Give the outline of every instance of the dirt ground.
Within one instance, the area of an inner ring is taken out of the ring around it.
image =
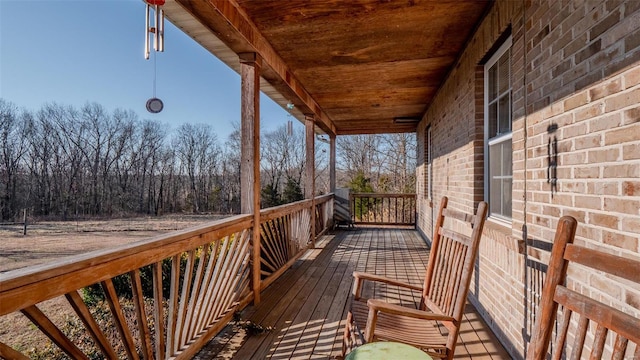
[[[23,229],[21,225],[0,226],[0,275],[5,272],[91,251],[112,247],[157,235],[194,226],[224,217],[209,215],[172,215],[160,217],[144,217],[110,220],[72,221],[65,222],[57,221],[38,222],[28,225],[26,237],[22,233]],[[0,341],[22,351],[41,346],[48,340],[22,313],[13,313],[0,317]],[[42,303],[37,306],[58,326],[67,322],[73,311],[63,296]]]
[[[217,215],[172,215],[160,217],[143,217],[109,220],[69,221],[47,221],[28,224],[26,237],[23,233],[22,225],[0,226],[0,273],[20,268],[44,263],[65,257],[100,249],[108,248],[197,225],[224,217]]]

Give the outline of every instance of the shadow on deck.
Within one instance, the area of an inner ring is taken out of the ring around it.
[[[310,250],[289,270],[263,292],[260,305],[247,307],[241,314],[242,320],[273,329],[268,332],[249,335],[245,329],[238,325],[230,325],[198,354],[194,359],[330,359],[340,354],[342,335],[353,280],[351,275],[353,271],[365,271],[396,278],[421,286],[428,257],[428,246],[415,230],[380,228],[358,228],[353,230],[341,231],[321,237],[315,249]],[[508,355],[471,304],[466,307],[455,358],[464,359],[509,359]],[[402,294],[393,288],[371,289],[379,297],[386,297],[400,303],[411,303],[417,301],[418,294]]]

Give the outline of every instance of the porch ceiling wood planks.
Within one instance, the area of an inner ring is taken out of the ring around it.
[[[237,70],[237,52],[257,51],[265,61],[262,76],[266,83],[263,90],[283,107],[290,100],[296,105],[295,116],[302,121],[304,114],[316,113],[317,125],[325,132],[338,134],[414,132],[418,123],[394,123],[393,118],[421,118],[491,1],[463,0],[436,1],[320,0],[168,0],[164,10],[170,20],[228,65]]]

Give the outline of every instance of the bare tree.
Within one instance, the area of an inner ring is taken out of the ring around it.
[[[297,190],[300,188],[305,167],[305,147],[304,143],[305,139],[304,128],[296,127],[290,132],[285,124],[272,131],[264,133],[262,137],[261,148],[261,163],[263,198],[263,207],[267,207],[277,205],[283,202],[287,202],[298,200],[299,196],[290,195],[285,197],[283,193],[285,186],[290,194],[297,194]]]
[[[346,179],[341,179],[342,184],[348,183],[359,175],[363,176],[374,184],[377,183],[379,171],[379,162],[377,161],[379,156],[380,137],[375,135],[355,135],[351,136],[344,136],[337,139],[336,147],[341,161],[338,162],[340,168],[346,177]]]
[[[140,120],[134,112],[120,109],[109,112],[100,104],[88,103],[79,109],[54,103],[45,104],[35,114],[25,111],[19,112],[14,105],[0,99],[0,112],[2,119],[0,130],[0,216],[4,219],[13,217],[21,207],[30,207],[35,216],[59,216],[67,220],[70,216],[121,215],[132,213],[157,214],[181,211],[239,213],[240,186],[240,137],[238,125],[221,150],[211,126],[184,124],[170,137],[162,124],[149,120]],[[284,126],[263,135],[262,179],[273,188],[277,203],[293,201],[302,197],[301,185],[305,167],[304,129],[300,127],[290,132]],[[321,179],[327,171],[327,159],[321,143],[316,142],[316,179]],[[325,185],[317,185],[318,192],[324,192]]]
[[[339,137],[337,141],[340,169],[343,176],[339,181],[344,187],[355,181],[369,183],[374,191],[387,192],[415,192],[414,177],[416,159],[416,145],[415,134],[387,134],[385,135],[360,135]]]
[[[173,142],[181,168],[185,170],[188,179],[189,187],[189,197],[192,208],[192,211],[197,213],[201,211],[201,208],[208,208],[209,192],[212,184],[209,178],[216,168],[220,151],[217,141],[217,137],[212,131],[210,126],[202,124],[198,125],[184,124],[178,130]]]
[[[381,141],[381,173],[383,174],[378,182],[378,185],[381,191],[408,193],[415,192],[416,141],[415,134],[403,133],[398,134],[387,134],[382,136]]]
[[[25,120],[26,114],[19,114],[17,108],[12,104],[0,98],[0,150],[1,154],[0,163],[0,215],[2,219],[13,219],[17,212],[19,206],[17,197],[18,193],[18,178],[20,171],[21,160],[27,151],[28,124]]]
[[[219,206],[220,211],[227,213],[240,213],[240,162],[241,146],[240,127],[239,123],[233,123],[234,130],[229,136],[225,143],[224,149],[222,155],[220,178],[219,185],[220,183],[221,203]]]
[[[316,194],[325,194],[330,192],[329,165],[329,150],[328,141],[324,135],[324,137],[320,136],[315,143],[315,180]]]

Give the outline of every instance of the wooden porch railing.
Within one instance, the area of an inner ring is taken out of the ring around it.
[[[334,194],[330,194],[322,196],[316,198],[315,201],[316,217],[315,215],[316,224],[315,228],[316,232],[316,236],[320,236],[332,227],[333,223],[334,203]]]
[[[251,280],[251,231],[253,224],[253,215],[239,215],[201,226],[125,245],[112,249],[93,252],[49,264],[31,267],[0,274],[0,316],[20,311],[62,350],[74,359],[87,359],[90,352],[102,354],[107,359],[127,358],[132,359],[189,359],[196,353],[232,319],[234,313],[244,308],[253,298]],[[311,200],[306,200],[261,211],[261,290],[269,285],[298,259],[311,243],[311,211],[322,214],[315,228],[328,226],[327,209],[331,207],[333,194]],[[41,302],[64,295],[94,341],[94,346],[75,344],[37,307]],[[100,325],[81,294],[82,290],[90,288],[103,295],[110,310],[109,316],[118,332],[119,339],[113,343],[105,336],[105,327]],[[10,359],[27,359],[23,354],[0,341],[0,357]],[[126,320],[125,307],[133,308],[137,319],[135,329]],[[147,318],[148,309],[152,316]]]
[[[386,225],[416,225],[416,194],[387,194],[365,193],[352,193],[350,196],[350,205],[352,220],[355,224]]]

